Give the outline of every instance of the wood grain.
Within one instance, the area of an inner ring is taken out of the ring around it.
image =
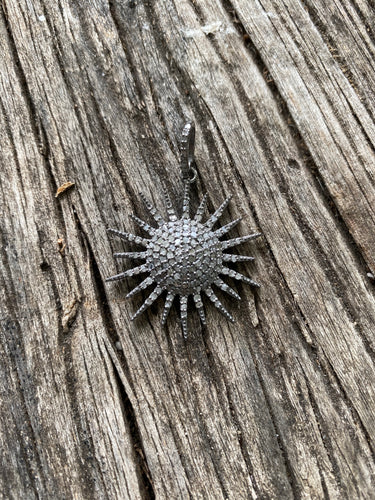
[[[2,461],[0,484],[3,498],[110,498],[207,499],[372,498],[375,485],[375,407],[374,282],[366,275],[375,271],[374,103],[374,15],[370,2],[253,0],[137,1],[3,0],[0,18],[1,60],[0,64],[1,258],[0,417]],[[233,326],[205,301],[208,325],[204,330],[191,306],[190,336],[184,341],[175,306],[165,328],[160,327],[161,300],[133,323],[130,318],[147,294],[127,302],[124,295],[139,282],[134,278],[106,285],[103,279],[124,268],[114,262],[112,252],[138,248],[108,238],[107,226],[136,232],[130,212],[149,220],[138,193],[142,191],[163,211],[162,191],[166,188],[179,209],[182,190],[179,168],[179,132],[187,119],[194,119],[197,129],[196,159],[199,179],[193,191],[193,207],[207,191],[210,212],[230,193],[236,194],[221,222],[243,216],[237,236],[260,230],[264,238],[241,247],[241,252],[256,255],[256,261],[235,266],[262,284],[260,291],[231,282],[242,297],[241,303],[222,297],[237,321]],[[69,181],[75,185],[55,197],[57,189]]]

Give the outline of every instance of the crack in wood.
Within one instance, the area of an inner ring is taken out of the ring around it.
[[[138,476],[143,489],[143,498],[146,500],[155,498],[155,494],[153,488],[151,475],[149,470],[145,451],[143,447],[141,435],[133,407],[122,382],[116,364],[112,359],[112,363],[116,381],[123,406],[122,410],[125,420],[129,426],[134,448],[137,454],[139,467]],[[82,236],[88,251],[88,254],[91,265],[92,273],[101,313],[102,319],[106,327],[106,334],[114,346],[118,339],[117,330],[114,324],[108,302],[103,280],[102,280],[96,259],[88,238],[82,227],[77,211],[74,209],[75,216],[77,227]],[[110,351],[108,354],[112,357]]]
[[[139,467],[138,476],[143,489],[142,493],[144,500],[152,500],[156,498],[155,491],[154,491],[152,478],[147,461],[147,456],[146,456],[141,434],[138,424],[134,409],[128,396],[124,385],[119,374],[116,365],[112,362],[113,370],[115,375],[115,379],[118,387],[122,405],[123,418],[128,423],[132,440],[133,447],[136,454]]]

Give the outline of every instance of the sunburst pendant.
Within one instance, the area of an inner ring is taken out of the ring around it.
[[[106,279],[106,281],[114,281],[144,273],[148,273],[147,277],[126,296],[130,297],[152,285],[157,285],[131,319],[135,319],[151,305],[163,292],[167,292],[162,319],[162,325],[166,322],[169,311],[176,296],[180,298],[180,310],[183,333],[186,338],[188,332],[187,321],[188,296],[192,296],[202,322],[206,323],[202,299],[203,292],[226,318],[233,322],[233,317],[224,307],[213,290],[214,285],[235,298],[240,299],[236,291],[223,281],[221,276],[228,276],[257,287],[260,285],[246,276],[229,268],[225,264],[253,260],[253,257],[227,253],[226,250],[245,242],[259,238],[261,232],[222,241],[221,238],[240,222],[241,217],[217,229],[214,226],[229,203],[231,196],[227,198],[217,210],[204,222],[202,221],[206,204],[207,195],[204,196],[194,217],[190,219],[190,206],[189,187],[196,174],[193,168],[194,136],[194,123],[187,123],[184,128],[182,138],[182,171],[185,185],[181,218],[179,218],[173,209],[169,196],[165,193],[168,218],[163,217],[142,194],[142,199],[158,227],[153,227],[132,214],[133,220],[148,233],[149,239],[113,229],[107,231],[120,238],[143,246],[146,250],[139,252],[114,253],[114,257],[119,258],[141,259],[146,260],[143,264]],[[192,170],[194,174],[193,179],[188,179]]]

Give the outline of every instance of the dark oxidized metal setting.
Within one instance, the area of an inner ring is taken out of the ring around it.
[[[251,261],[254,257],[230,254],[224,250],[259,237],[262,233],[255,233],[242,237],[221,241],[220,238],[232,229],[241,219],[237,219],[217,229],[213,229],[232,197],[227,198],[223,203],[206,221],[202,222],[207,196],[205,195],[194,217],[190,219],[190,201],[189,192],[190,184],[196,179],[196,171],[194,165],[194,149],[195,129],[193,123],[187,123],[182,131],[181,160],[182,177],[185,185],[181,218],[177,217],[167,192],[165,196],[168,218],[163,218],[147,199],[141,195],[146,206],[158,226],[154,228],[133,214],[132,219],[149,234],[150,239],[112,229],[107,230],[112,234],[122,239],[142,245],[147,250],[140,252],[129,252],[113,254],[117,258],[145,259],[145,263],[109,278],[105,281],[113,281],[144,273],[150,274],[126,296],[130,297],[153,284],[157,285],[132,318],[133,320],[144,311],[165,291],[167,292],[162,319],[164,325],[175,296],[179,295],[183,334],[187,336],[187,307],[188,297],[192,296],[203,324],[206,324],[201,294],[205,293],[218,309],[232,322],[234,318],[223,306],[213,291],[212,286],[216,286],[238,300],[241,297],[219,277],[228,276],[257,287],[259,283],[225,266],[229,262]]]

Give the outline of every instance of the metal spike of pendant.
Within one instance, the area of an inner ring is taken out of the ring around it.
[[[150,274],[126,296],[130,297],[154,283],[155,288],[134,315],[133,320],[148,308],[163,292],[167,292],[162,319],[162,325],[166,322],[169,311],[177,294],[180,300],[180,312],[183,334],[186,338],[188,331],[188,296],[192,297],[202,323],[206,325],[206,319],[202,299],[204,293],[228,320],[233,321],[231,314],[225,309],[212,289],[213,284],[234,298],[240,299],[239,294],[221,279],[220,275],[225,275],[257,287],[259,283],[225,266],[227,262],[251,261],[254,257],[224,253],[225,250],[259,237],[262,233],[256,233],[223,241],[219,239],[241,221],[237,219],[217,229],[213,229],[230,201],[230,196],[222,204],[205,222],[201,222],[204,212],[207,195],[205,195],[194,217],[190,219],[190,199],[189,192],[190,184],[195,181],[197,173],[194,167],[194,152],[195,128],[193,122],[188,122],[182,131],[181,152],[181,167],[184,186],[181,217],[179,219],[173,209],[168,193],[164,194],[167,211],[167,218],[162,217],[153,205],[141,194],[142,199],[158,227],[151,226],[137,217],[132,215],[133,220],[149,234],[149,239],[109,228],[109,233],[128,241],[132,241],[146,248],[145,251],[118,253],[114,254],[116,258],[126,257],[144,259],[145,263],[111,277],[105,281],[115,281],[146,272]]]

